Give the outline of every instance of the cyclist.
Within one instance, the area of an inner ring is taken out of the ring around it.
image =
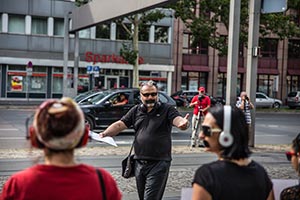
[[[203,145],[201,141],[200,143],[198,136],[198,132],[201,131],[201,125],[203,121],[205,114],[206,116],[207,111],[210,107],[211,103],[210,98],[206,95],[205,94],[205,88],[203,87],[199,87],[199,94],[194,96],[189,105],[190,107],[194,107],[192,121],[192,128],[191,143],[191,147],[195,147],[198,144],[199,147],[203,147]],[[198,130],[199,128],[200,126],[200,130]]]

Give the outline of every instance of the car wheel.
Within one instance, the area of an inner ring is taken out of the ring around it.
[[[85,124],[88,124],[90,128],[90,130],[93,130],[94,128],[94,124],[91,118],[87,116],[85,116]]]
[[[280,108],[280,104],[277,102],[276,101],[273,105],[273,108],[277,108],[276,109]]]

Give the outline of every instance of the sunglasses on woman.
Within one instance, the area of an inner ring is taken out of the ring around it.
[[[288,161],[291,161],[291,157],[293,156],[297,156],[297,153],[293,152],[286,152],[286,157]]]
[[[210,126],[202,125],[202,131],[204,135],[209,137],[212,136],[212,133],[217,132],[221,132],[222,130],[218,128],[211,128]]]

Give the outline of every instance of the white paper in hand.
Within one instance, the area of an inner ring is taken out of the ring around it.
[[[90,135],[92,139],[97,141],[106,143],[111,145],[117,147],[117,145],[113,138],[109,136],[108,136],[101,138],[98,133],[92,132],[94,131],[89,131],[89,135]]]

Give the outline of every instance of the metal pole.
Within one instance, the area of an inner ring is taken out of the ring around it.
[[[73,81],[74,89],[73,87],[74,91],[73,91],[74,96],[77,95],[78,79],[79,79],[78,75],[79,63],[80,58],[79,55],[79,32],[77,32],[79,31],[75,32],[75,42],[74,59],[74,68]]]
[[[248,39],[247,62],[246,88],[246,93],[249,95],[251,102],[255,102],[256,96],[256,89],[257,81],[256,83],[257,70],[258,54],[259,28],[260,18],[261,0],[250,0],[249,9],[249,24]],[[251,118],[252,122],[250,127],[249,130],[249,146],[254,147],[255,125],[255,108],[251,110]]]
[[[238,59],[239,43],[240,21],[240,13],[241,1],[239,0],[231,0],[230,3],[229,25],[228,42],[228,48],[227,69],[227,74],[226,95],[226,105],[233,105],[236,103],[236,99],[237,77],[237,71]]]
[[[67,82],[68,76],[67,78],[68,70],[68,62],[69,44],[69,17],[70,13],[67,13],[64,18],[64,51],[63,55],[64,59],[63,66],[63,96],[68,96],[68,87]]]

